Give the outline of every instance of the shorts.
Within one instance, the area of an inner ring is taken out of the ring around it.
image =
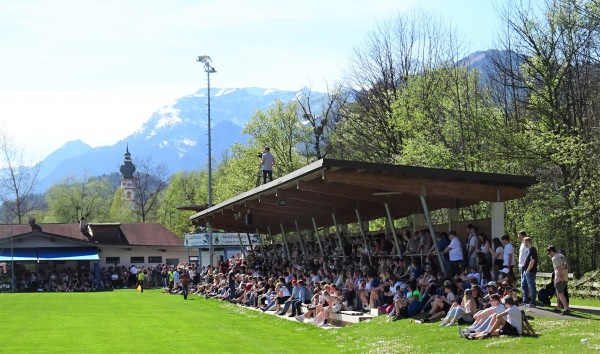
[[[507,322],[506,322],[503,327],[499,330],[500,335],[515,336],[519,336],[518,330],[514,326]]]
[[[567,282],[555,282],[556,293],[557,292],[559,294],[563,294],[567,285]]]
[[[445,302],[443,304],[443,310],[447,315],[450,309],[451,309],[451,305]]]

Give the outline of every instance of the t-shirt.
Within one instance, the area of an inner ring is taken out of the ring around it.
[[[477,279],[478,283],[481,281],[481,277],[480,273],[476,272],[472,273],[470,273],[466,276],[470,279],[473,278]]]
[[[282,293],[282,297],[287,297],[291,296],[291,295],[288,289],[286,288],[288,287],[282,286],[280,289],[280,290]]]
[[[449,245],[450,249],[449,253],[449,257],[450,261],[456,261],[463,260],[463,253],[461,247],[460,241],[459,241],[458,237],[454,237],[451,241]]]
[[[233,270],[228,273],[228,283],[229,287],[235,287],[235,278],[236,274],[234,270]]]
[[[568,281],[568,270],[567,261],[564,255],[556,253],[552,259],[553,267],[555,271],[555,282],[559,282],[560,281],[564,282]]]
[[[366,284],[366,289],[364,290],[370,290],[379,286],[380,283],[378,278],[373,278],[373,280],[372,280]]]
[[[508,267],[510,266],[514,266],[514,248],[511,243],[507,243],[504,247],[504,266]],[[509,255],[513,255],[512,256],[511,264],[509,264]]]
[[[514,327],[516,328],[519,334],[522,334],[522,315],[521,311],[518,307],[513,305],[508,310],[507,308],[508,313],[506,317],[506,321]]]
[[[420,301],[413,301],[409,304],[408,308],[407,313],[409,317],[412,316],[414,316],[420,313],[423,308],[424,304]]]
[[[477,246],[478,238],[476,234],[470,234],[468,240],[468,246],[467,252],[469,253],[472,249],[472,252],[469,257],[472,258],[476,258],[477,256],[477,252],[475,252],[476,246]]]
[[[272,167],[274,163],[274,156],[269,152],[264,152],[262,158],[262,169],[264,170],[268,170],[268,171],[272,170]]]
[[[414,298],[416,296],[419,302],[422,301],[422,295],[418,289],[415,289],[411,294],[411,298]]]
[[[190,276],[189,273],[183,272],[180,277],[180,280],[181,284],[186,286],[189,285],[190,280]]]
[[[495,253],[496,251],[499,255],[497,259],[503,259],[504,255],[504,247],[502,246],[500,246],[496,248]],[[501,257],[503,258],[500,258]]]
[[[501,303],[497,303],[499,304],[494,307],[493,308],[496,313],[499,314],[505,311],[506,309],[506,307]]]
[[[538,260],[538,256],[536,248],[533,246],[528,249],[528,254],[525,261],[523,268],[523,270],[527,270],[532,260],[534,261],[534,263],[530,271],[528,272],[533,273],[537,273]]]
[[[519,269],[526,269],[524,268],[529,251],[530,250],[526,247],[525,242],[521,242],[519,250]]]
[[[412,271],[413,278],[418,278],[423,275],[423,271],[422,268],[418,267],[414,267]]]
[[[449,243],[450,242],[446,239],[442,237],[441,239],[437,241],[437,245],[440,252],[442,252],[448,247]],[[448,255],[444,255],[445,258],[448,258]]]
[[[396,289],[398,286],[403,287],[401,286],[406,286],[406,284],[400,281],[396,281],[396,283],[392,286],[390,288],[390,292],[395,295],[397,291]]]

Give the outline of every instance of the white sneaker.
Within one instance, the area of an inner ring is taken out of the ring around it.
[[[300,316],[295,316],[295,319],[300,322],[304,322],[305,317],[302,315],[298,315]]]
[[[456,323],[453,321],[449,322],[451,323],[446,324],[447,327],[455,326]]]
[[[364,310],[369,311],[371,310],[371,306],[367,305],[364,307],[363,308]]]
[[[442,321],[439,326],[447,326],[448,324],[448,322]]]

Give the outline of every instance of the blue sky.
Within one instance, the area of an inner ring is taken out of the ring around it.
[[[353,48],[360,45],[371,31],[387,17],[420,9],[455,26],[468,52],[491,48],[500,22],[495,8],[505,0],[320,0],[289,1],[281,0],[194,0],[174,1],[128,0],[79,1],[73,0],[0,0],[0,123],[34,160],[38,160],[70,140],[80,139],[93,146],[113,144],[142,126],[154,111],[176,98],[205,87],[206,81],[201,65],[194,61],[198,55],[209,54],[218,73],[211,77],[212,87],[259,87],[295,90],[309,85],[318,90],[341,79]]]

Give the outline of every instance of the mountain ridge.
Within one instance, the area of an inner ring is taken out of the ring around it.
[[[203,169],[207,161],[207,89],[203,88],[191,94],[180,97],[158,109],[137,129],[126,137],[111,145],[101,146],[93,148],[79,139],[68,142],[47,156],[39,163],[40,169],[38,192],[42,193],[55,183],[68,175],[76,174],[90,176],[97,176],[119,171],[127,146],[135,163],[136,159],[151,157],[153,163],[165,163],[170,174],[180,170]],[[211,110],[212,154],[216,163],[224,151],[234,144],[246,142],[247,138],[242,133],[243,126],[257,110],[265,110],[277,100],[288,101],[294,99],[300,91],[287,91],[268,88],[248,87],[250,88],[211,88]]]

